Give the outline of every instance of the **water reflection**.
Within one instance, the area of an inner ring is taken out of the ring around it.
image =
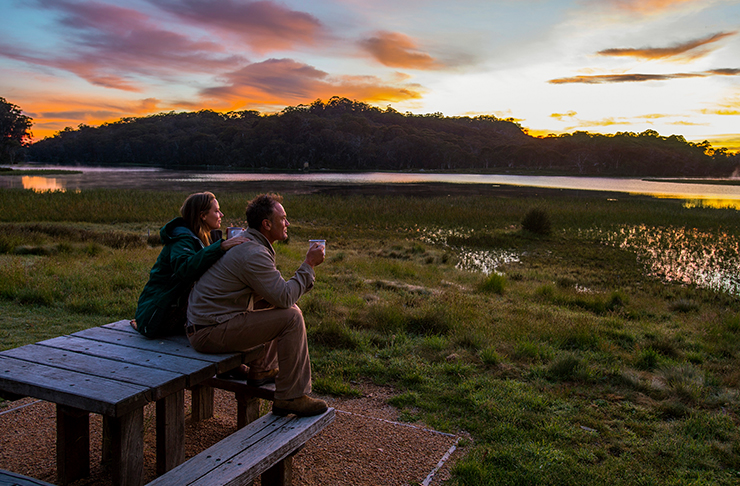
[[[474,230],[462,228],[453,229],[433,228],[422,228],[420,231],[422,235],[420,238],[424,243],[439,245],[452,249],[457,253],[458,259],[456,268],[464,270],[481,272],[487,275],[497,271],[501,266],[512,263],[518,263],[520,260],[519,254],[512,250],[497,249],[487,250],[472,250],[467,247],[448,245],[448,237],[465,237],[472,234]]]
[[[664,228],[641,225],[620,227],[616,230],[596,229],[579,231],[579,237],[598,240],[603,244],[627,250],[636,254],[639,261],[644,264],[648,275],[664,281],[695,285],[717,291],[740,294],[740,239],[719,230],[710,232],[689,228]],[[521,252],[511,249],[473,250],[448,244],[448,237],[470,237],[474,230],[462,228],[453,229],[433,228],[422,228],[420,239],[426,243],[444,246],[454,251],[458,257],[456,268],[490,274],[507,264],[520,262]],[[591,292],[585,288],[579,288],[579,292]]]
[[[56,178],[52,178],[37,176],[21,176],[22,188],[32,190],[36,192],[65,191],[65,186],[63,181]]]
[[[684,207],[689,208],[703,208],[726,209],[740,210],[740,200],[728,199],[687,199],[684,203]]]
[[[687,200],[691,207],[716,207],[740,209],[740,185],[706,183],[618,178],[484,174],[405,173],[388,172],[342,173],[327,172],[259,173],[187,172],[150,168],[117,168],[46,166],[29,165],[12,167],[16,169],[55,169],[75,171],[75,174],[56,176],[55,180],[69,190],[100,188],[122,188],[133,187],[158,190],[165,186],[174,190],[192,190],[219,184],[229,184],[258,181],[274,181],[343,184],[390,184],[435,183],[504,185],[628,193]],[[0,178],[0,187],[17,187],[17,177],[5,175]]]
[[[595,230],[588,232],[590,237],[597,237],[602,243],[635,252],[640,261],[644,263],[650,275],[666,281],[697,285],[704,288],[736,294],[740,293],[740,242],[737,237],[725,233],[720,230],[714,233],[690,228],[659,228],[642,225],[623,227],[615,231]]]

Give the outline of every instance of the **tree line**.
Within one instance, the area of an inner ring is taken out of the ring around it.
[[[144,117],[126,118],[96,127],[81,125],[77,129],[68,128],[29,146],[25,155],[31,161],[55,164],[156,166],[173,169],[213,169],[294,171],[323,169],[347,171],[384,170],[548,170],[585,175],[729,177],[740,164],[740,157],[723,149],[713,149],[708,142],[692,143],[677,135],[665,137],[652,130],[605,135],[583,132],[539,138],[530,136],[514,119],[500,119],[493,116],[446,117],[441,114],[403,114],[390,107],[382,109],[344,98],[334,97],[325,102],[318,100],[309,105],[292,106],[274,114],[262,114],[256,111],[163,113]]]

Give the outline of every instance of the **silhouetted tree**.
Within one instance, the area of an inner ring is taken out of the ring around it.
[[[652,129],[639,133],[626,132],[609,135],[594,134],[584,131],[535,139],[512,119],[502,120],[490,115],[471,117],[446,117],[439,113],[419,115],[401,113],[390,107],[382,109],[340,97],[334,97],[325,102],[317,100],[310,104],[288,107],[278,113],[266,115],[253,111],[219,113],[209,110],[187,113],[165,113],[139,118],[126,118],[94,128],[82,125],[75,129],[68,128],[30,146],[29,154],[35,161],[53,163],[111,165],[154,165],[169,168],[192,169],[203,167],[285,171],[326,169],[337,170],[544,170],[591,175],[630,176],[730,176],[738,165],[738,157],[722,149],[712,149],[708,142],[692,143],[677,135],[662,137]]]
[[[20,150],[25,146],[32,136],[30,129],[32,125],[32,118],[22,114],[20,107],[11,103],[7,102],[5,98],[0,97],[0,161],[12,164],[16,162]]]

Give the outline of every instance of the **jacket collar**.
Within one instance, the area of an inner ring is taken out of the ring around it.
[[[264,235],[259,231],[252,228],[248,228],[247,232],[247,236],[266,247],[267,247],[273,256],[275,255],[275,251],[273,247]]]

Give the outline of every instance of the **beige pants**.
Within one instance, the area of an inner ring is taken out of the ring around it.
[[[240,352],[264,343],[267,347],[265,356],[256,362],[249,364],[257,370],[280,369],[276,382],[275,398],[284,400],[301,397],[311,392],[311,372],[305,325],[302,313],[297,305],[287,309],[274,309],[246,312],[216,326],[201,329],[189,336],[190,343],[196,351],[206,353]]]

